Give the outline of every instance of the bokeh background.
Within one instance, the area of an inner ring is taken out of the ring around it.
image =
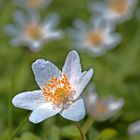
[[[117,25],[116,31],[122,34],[122,41],[118,47],[101,57],[95,58],[87,53],[81,52],[79,51],[83,68],[85,71],[90,67],[94,67],[94,75],[91,82],[95,84],[98,92],[101,96],[114,95],[117,97],[123,97],[125,100],[125,105],[118,116],[114,117],[108,121],[100,123],[95,122],[92,128],[87,135],[89,140],[98,140],[100,135],[103,135],[103,131],[108,128],[114,129],[111,140],[140,140],[140,135],[130,137],[127,133],[127,128],[130,123],[140,119],[140,20],[135,11],[132,19],[124,23]],[[0,71],[0,140],[6,140],[31,112],[13,107],[11,100],[13,96],[23,91],[38,89],[38,87],[34,79],[34,76],[31,69],[31,65],[36,59],[41,58],[49,60],[55,64],[61,69],[64,63],[65,58],[67,54],[71,49],[71,39],[66,35],[64,39],[52,42],[44,46],[40,52],[36,53],[30,52],[27,48],[21,47],[12,47],[9,43],[10,38],[4,33],[3,29],[6,24],[13,22],[13,13],[17,7],[13,4],[12,0],[0,0]],[[68,139],[77,140],[81,139],[79,133],[73,122],[68,121],[57,115],[56,116],[36,125],[31,123],[27,120],[23,127],[16,134],[15,140],[70,140]],[[51,4],[48,7],[41,10],[41,14],[42,18],[47,16],[50,13],[55,11],[60,14],[61,20],[58,28],[67,31],[68,28],[73,26],[73,20],[78,17],[87,22],[92,15],[89,10],[88,7],[90,0],[53,0]],[[110,139],[104,136],[100,138],[101,140]],[[85,121],[83,120],[81,124]]]

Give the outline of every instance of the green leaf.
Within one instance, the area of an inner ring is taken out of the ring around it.
[[[101,132],[100,137],[100,139],[104,140],[108,140],[112,138],[116,137],[117,133],[118,132],[114,129],[112,128],[108,128],[106,129],[105,129]]]
[[[76,126],[72,125],[68,125],[70,126],[66,126],[61,129],[61,136],[64,138],[74,139],[75,138],[80,138],[80,134],[79,131]]]
[[[93,128],[92,127],[89,131],[88,135],[88,139],[91,140],[95,139],[93,140],[99,140],[99,132]]]
[[[24,133],[21,137],[22,138],[16,138],[13,140],[41,140],[39,137],[31,133],[27,132],[28,133]]]
[[[140,134],[132,136],[128,139],[131,140],[140,140]]]
[[[54,126],[53,126],[50,133],[49,140],[60,140],[60,131],[58,127]]]

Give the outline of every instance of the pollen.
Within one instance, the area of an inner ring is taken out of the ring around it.
[[[38,39],[42,37],[43,33],[43,32],[42,28],[38,25],[34,23],[32,23],[28,24],[25,28],[25,35],[28,37],[32,39]]]
[[[100,102],[97,102],[96,105],[96,112],[100,113],[104,113],[108,111],[108,107],[104,104]]]
[[[27,0],[27,3],[29,7],[33,8],[37,8],[42,5],[44,4],[44,0]]]
[[[93,45],[100,45],[103,41],[103,34],[102,36],[101,32],[95,31],[96,32],[91,32],[87,34],[87,38],[86,39],[89,44],[91,45],[95,44]]]
[[[128,10],[128,0],[115,0],[112,2],[110,2],[109,7],[114,11],[118,13],[123,13]]]
[[[46,101],[52,102],[52,103],[58,107],[63,107],[61,106],[67,105],[69,104],[73,94],[72,89],[70,85],[70,82],[67,76],[65,75],[60,75],[60,77],[59,78],[53,77],[51,78],[45,86],[46,87],[42,88],[42,91],[46,99]]]

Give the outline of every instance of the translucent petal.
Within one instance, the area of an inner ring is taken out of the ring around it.
[[[70,107],[63,110],[60,114],[61,116],[69,120],[75,121],[79,121],[83,119],[85,116],[85,108],[83,99],[80,99],[74,102],[74,103],[70,105]]]
[[[29,118],[30,121],[34,123],[39,123],[46,119],[55,115],[59,112],[60,112],[61,108],[58,108],[54,107],[52,103],[50,102],[46,102],[48,103],[45,103],[40,106],[36,108],[35,109],[31,114]]]
[[[80,59],[78,53],[74,50],[70,52],[67,57],[63,68],[62,71],[62,73],[67,75],[71,83],[74,81],[76,80],[74,79],[78,79],[81,73],[81,68]]]
[[[13,105],[16,107],[25,109],[30,110],[34,110],[36,107],[45,102],[45,99],[41,91],[42,90],[36,90],[34,91],[30,91],[21,93],[15,96],[12,100]]]
[[[47,84],[48,80],[49,80],[53,77],[57,77],[60,76],[61,71],[53,64],[51,62],[40,59],[38,60],[32,64],[33,73],[34,73],[36,81],[40,87],[41,88],[42,88]]]
[[[81,81],[79,81],[79,85],[77,87],[77,91],[75,95],[74,94],[74,99],[78,98],[81,94],[84,89],[87,85],[92,77],[93,73],[93,69],[91,69],[85,73],[83,77],[82,75]]]

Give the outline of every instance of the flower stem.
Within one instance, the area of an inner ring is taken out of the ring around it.
[[[16,129],[13,133],[11,137],[10,136],[9,140],[13,140],[15,136],[18,132],[24,125],[25,124],[27,119],[29,116],[29,114],[23,121]]]
[[[85,137],[85,136],[79,124],[80,123],[76,123],[76,127],[77,127],[80,133],[81,139],[82,140],[86,140]]]
[[[82,128],[82,132],[83,132],[85,136],[89,130],[92,126],[94,122],[94,119],[93,118],[89,116],[85,123],[84,124]]]

